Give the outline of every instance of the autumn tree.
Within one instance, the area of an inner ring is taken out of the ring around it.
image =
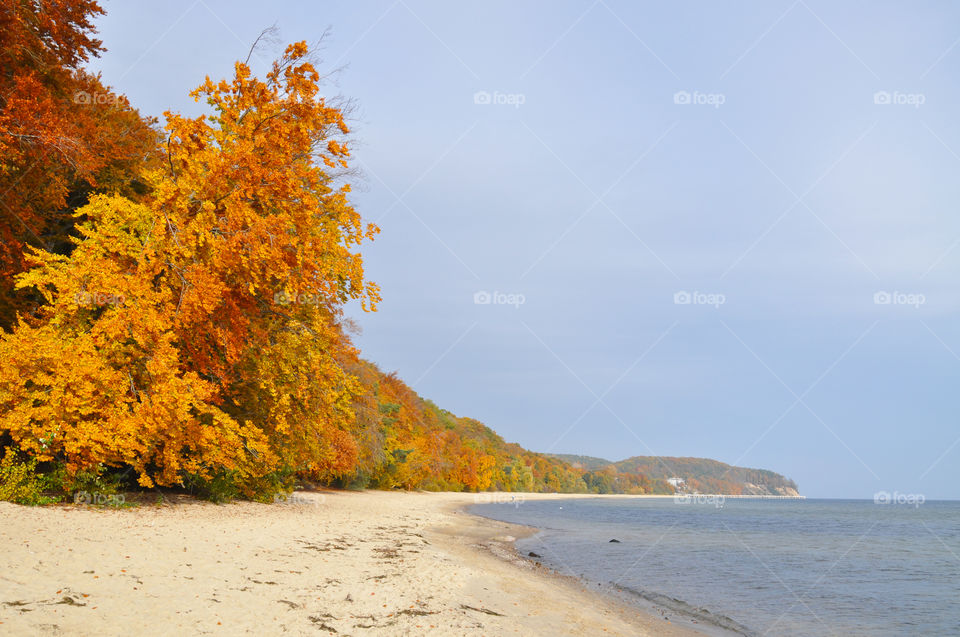
[[[11,329],[17,311],[32,312],[40,299],[28,290],[14,290],[14,276],[26,270],[25,246],[40,247],[53,253],[68,254],[76,217],[71,213],[95,191],[123,192],[132,198],[142,186],[135,177],[155,156],[156,134],[151,121],[143,118],[121,97],[102,84],[100,78],[83,71],[80,65],[103,52],[102,43],[93,37],[92,20],[103,11],[94,0],[62,0],[55,2],[16,0],[0,4],[0,329]]]
[[[191,96],[208,104],[213,113],[190,119],[167,112],[162,166],[142,175],[148,194],[139,202],[120,195],[96,196],[78,212],[81,236],[69,257],[31,248],[27,260],[34,268],[19,278],[18,287],[39,289],[47,303],[37,324],[22,323],[0,343],[0,358],[14,362],[0,371],[0,428],[22,449],[43,460],[63,460],[71,471],[102,464],[134,466],[143,485],[181,483],[186,479],[226,479],[251,493],[271,488],[258,482],[280,471],[324,479],[352,469],[357,458],[352,405],[360,385],[340,364],[340,354],[351,347],[339,324],[344,303],[355,299],[371,310],[379,299],[377,286],[365,280],[358,246],[378,229],[363,222],[348,200],[349,186],[335,178],[348,168],[347,126],[342,113],[319,95],[320,76],[309,60],[306,43],[291,45],[262,81],[253,76],[247,63],[237,63],[233,81],[205,81]]]

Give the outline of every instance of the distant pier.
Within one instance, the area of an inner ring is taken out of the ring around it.
[[[792,496],[788,495],[741,495],[713,494],[693,493],[687,494],[673,494],[677,498],[712,498],[739,499],[758,499],[781,500],[805,500],[807,496],[801,495]]]

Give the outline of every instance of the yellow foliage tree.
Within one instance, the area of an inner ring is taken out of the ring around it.
[[[349,186],[336,178],[349,168],[344,114],[319,95],[320,77],[309,60],[305,42],[289,46],[263,81],[252,76],[249,66],[238,62],[232,82],[206,80],[191,96],[210,105],[213,114],[191,118],[167,112],[163,167],[143,175],[150,192],[139,204],[120,196],[97,196],[77,214],[85,218],[76,248],[68,258],[37,250],[28,257],[33,269],[20,277],[17,286],[38,288],[48,302],[38,321],[22,322],[0,342],[0,433],[7,433],[20,448],[42,460],[63,460],[72,472],[99,464],[133,466],[144,485],[181,483],[188,475],[206,479],[226,474],[239,484],[251,484],[271,471],[292,470],[322,478],[349,470],[357,459],[351,406],[360,387],[338,361],[352,347],[338,324],[344,303],[354,299],[372,311],[379,299],[377,286],[365,280],[358,246],[379,230],[363,222],[348,200]]]

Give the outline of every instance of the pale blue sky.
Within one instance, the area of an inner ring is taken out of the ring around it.
[[[284,41],[315,40],[331,26],[323,55],[329,67],[347,65],[330,91],[359,101],[355,157],[367,178],[353,202],[383,233],[366,251],[367,273],[383,286],[384,302],[376,315],[357,315],[365,331],[358,340],[365,356],[452,412],[480,419],[507,438],[534,450],[579,453],[617,459],[635,455],[703,456],[787,474],[810,496],[871,498],[879,490],[924,494],[928,499],[960,497],[958,269],[960,265],[960,123],[959,117],[960,8],[949,2],[486,2],[358,2],[246,3],[206,1],[151,3],[105,2],[108,15],[97,23],[109,52],[93,66],[145,113],[200,111],[186,94],[207,76],[226,77],[261,30],[276,23]],[[478,291],[523,295],[523,305],[474,303]],[[720,306],[673,302],[683,292],[722,295]],[[903,293],[887,305],[873,302],[882,291]],[[475,104],[481,90],[504,104]]]

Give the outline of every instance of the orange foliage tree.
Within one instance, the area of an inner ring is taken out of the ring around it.
[[[74,220],[72,210],[85,203],[88,195],[96,190],[120,191],[134,197],[139,185],[135,175],[153,158],[157,139],[151,121],[141,118],[125,99],[102,85],[99,78],[80,69],[81,64],[104,50],[100,41],[92,37],[92,18],[103,12],[94,0],[65,0],[51,3],[17,0],[0,4],[0,329],[9,329],[15,321],[15,311],[33,311],[39,299],[33,294],[14,291],[13,276],[26,270],[25,246],[32,245],[57,253],[69,253]]]
[[[233,81],[205,81],[191,96],[207,102],[213,114],[189,119],[168,112],[162,165],[142,175],[149,192],[139,202],[120,195],[96,196],[80,210],[82,236],[69,257],[32,249],[26,261],[34,268],[19,278],[18,287],[39,289],[47,303],[36,322],[22,323],[0,343],[0,359],[12,362],[0,371],[0,433],[7,433],[19,448],[42,460],[62,460],[72,472],[100,464],[133,466],[143,486],[225,478],[250,493],[265,489],[258,482],[278,472],[292,471],[322,479],[354,467],[357,458],[352,407],[360,386],[338,360],[352,348],[338,324],[344,303],[356,299],[371,310],[379,299],[377,286],[365,280],[358,246],[379,230],[363,222],[347,199],[349,187],[336,179],[349,166],[344,115],[318,95],[320,77],[308,59],[307,46],[292,44],[263,80],[255,78],[246,64],[238,63]]]

